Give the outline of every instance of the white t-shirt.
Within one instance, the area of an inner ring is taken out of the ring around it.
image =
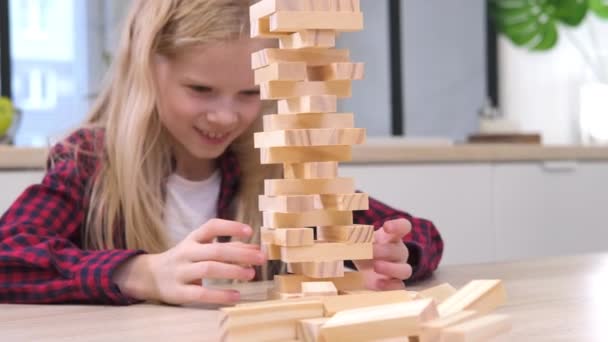
[[[174,173],[169,176],[166,190],[165,209],[164,216],[165,226],[168,230],[170,238],[174,245],[182,241],[186,236],[209,220],[217,216],[217,202],[220,191],[221,177],[219,170],[206,180],[200,181],[190,181]]]

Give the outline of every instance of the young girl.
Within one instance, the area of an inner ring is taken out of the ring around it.
[[[266,265],[265,255],[258,249],[260,220],[257,199],[263,178],[278,178],[275,167],[263,168],[252,144],[252,133],[257,130],[262,106],[250,66],[250,53],[269,46],[268,42],[248,39],[248,0],[137,0],[134,4],[127,21],[110,77],[84,125],[51,149],[47,173],[41,183],[27,188],[0,220],[0,302],[25,303],[92,303],[127,304],[148,300],[177,304],[197,302],[214,303],[232,303],[239,299],[238,291],[213,289],[203,286],[200,279],[245,280],[260,279],[252,266]],[[439,234],[431,222],[410,216],[370,199],[370,210],[355,213],[355,223],[375,225],[374,261],[354,263],[364,275],[368,288],[380,290],[402,288],[404,279],[419,279],[429,275],[438,265],[444,247]]]

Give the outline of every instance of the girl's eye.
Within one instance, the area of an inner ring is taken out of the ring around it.
[[[189,88],[198,93],[208,93],[212,91],[212,88],[205,86],[190,85]]]
[[[257,89],[253,90],[249,90],[243,91],[240,93],[246,96],[258,96],[260,95],[260,91]]]

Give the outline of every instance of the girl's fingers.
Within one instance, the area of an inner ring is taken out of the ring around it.
[[[373,246],[373,252],[374,260],[382,260],[396,262],[401,262],[405,263],[409,257],[409,253],[407,247],[401,242],[396,242],[398,243],[380,244],[375,243]]]
[[[409,264],[405,263],[394,263],[380,260],[376,260],[374,263],[374,271],[379,274],[385,275],[385,276],[399,280],[404,280],[409,278],[412,274],[412,268]]]
[[[201,303],[224,304],[234,304],[240,300],[240,293],[235,290],[226,290],[210,289],[197,285],[185,285],[179,290],[182,298],[181,302],[186,303]]]
[[[394,279],[378,279],[376,282],[376,288],[383,291],[400,290],[405,289],[405,286],[402,280],[396,279],[392,278]]]
[[[199,228],[192,232],[188,237],[199,243],[211,243],[216,238],[222,236],[228,236],[238,238],[246,238],[252,235],[252,229],[248,226],[244,224],[232,221],[217,219],[212,219]]]
[[[375,232],[374,241],[378,243],[386,243],[393,242],[402,241],[403,237],[410,233],[411,229],[411,224],[408,220],[404,219],[398,219],[385,222],[383,226]]]
[[[255,269],[232,264],[228,264],[214,261],[205,261],[190,264],[184,267],[180,278],[185,283],[192,283],[197,281],[200,283],[200,279],[230,279],[248,281],[252,279],[255,275]]]
[[[267,262],[266,257],[263,252],[255,248],[250,248],[228,243],[215,243],[211,244],[193,244],[189,246],[189,250],[186,253],[186,258],[190,261],[194,262],[209,261],[215,261],[243,265],[261,265]]]

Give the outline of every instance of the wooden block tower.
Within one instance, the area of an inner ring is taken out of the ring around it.
[[[250,7],[251,35],[255,38],[278,38],[281,48],[268,48],[252,54],[252,67],[255,71],[255,82],[260,85],[262,100],[277,100],[278,113],[264,116],[264,131],[255,134],[255,147],[261,149],[261,164],[283,164],[284,179],[265,179],[265,193],[259,198],[259,207],[263,214],[262,245],[270,260],[281,260],[288,264],[288,270],[304,280],[344,277],[344,260],[372,259],[373,253],[373,226],[353,225],[353,210],[368,210],[368,195],[356,192],[353,179],[338,177],[338,162],[351,160],[352,145],[365,142],[365,130],[354,126],[353,113],[337,113],[337,99],[351,96],[351,81],[363,78],[363,63],[354,63],[349,60],[349,51],[335,48],[336,36],[341,32],[363,30],[363,18],[358,0],[263,0]]]

